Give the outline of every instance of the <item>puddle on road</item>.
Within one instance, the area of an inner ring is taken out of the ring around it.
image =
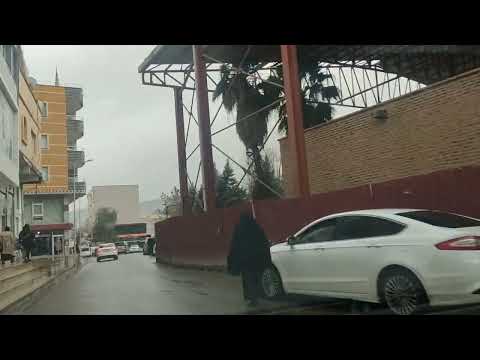
[[[199,286],[203,286],[204,284],[200,282],[188,280],[183,280],[171,279],[170,281],[177,283],[186,284],[184,285]]]
[[[173,290],[159,290],[160,293],[171,294],[175,293],[174,292]]]
[[[204,291],[194,290],[192,291],[195,293],[201,295],[209,295],[208,293]]]

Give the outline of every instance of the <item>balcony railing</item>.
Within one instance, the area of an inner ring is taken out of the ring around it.
[[[83,106],[83,90],[82,88],[74,87],[65,87],[65,91],[67,103],[67,114],[75,114],[76,111],[80,110]]]
[[[73,148],[68,148],[68,157],[69,169],[74,169],[82,167],[85,163],[85,155],[84,151],[80,150],[76,150]]]
[[[67,136],[68,144],[71,145],[75,144],[76,141],[81,138],[84,134],[84,123],[82,118],[70,115],[67,115]]]
[[[75,181],[73,177],[69,177],[68,182],[68,188],[71,193],[75,192],[77,197],[86,194],[86,182],[82,181]]]

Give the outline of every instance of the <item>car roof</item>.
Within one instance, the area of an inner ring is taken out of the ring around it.
[[[368,209],[352,211],[345,212],[332,214],[328,216],[352,215],[395,215],[402,212],[421,211],[429,211],[425,209],[420,209],[400,208],[383,208],[379,209]]]

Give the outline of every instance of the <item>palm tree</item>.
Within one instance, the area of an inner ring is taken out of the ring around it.
[[[248,77],[246,74],[237,72],[227,65],[221,66],[221,78],[213,94],[214,101],[221,95],[224,108],[230,113],[236,108],[236,130],[240,139],[246,147],[247,155],[253,159],[255,171],[261,172],[261,161],[260,150],[268,131],[268,118],[270,114],[276,108],[273,106],[263,111],[257,112],[262,108],[272,103],[271,97],[261,93],[261,88],[248,81]],[[254,65],[247,65],[248,69],[253,70]]]
[[[317,61],[300,57],[299,62],[301,85],[301,93],[303,101],[303,123],[304,129],[312,127],[329,120],[332,118],[334,110],[331,105],[330,101],[339,97],[338,89],[333,85],[326,85],[325,82],[329,79],[331,79],[331,75],[325,72]],[[283,89],[264,81],[260,86],[268,97],[273,101],[279,97],[282,99],[277,108],[279,119],[279,131],[287,133],[288,127],[285,95]],[[271,71],[268,81],[280,84],[283,84],[283,68],[280,66]]]
[[[263,179],[264,173],[260,151],[268,131],[268,119],[274,112],[278,113],[279,121],[279,131],[284,132],[288,131],[285,95],[282,87],[273,84],[283,85],[283,72],[281,66],[269,72],[268,82],[259,80],[259,82],[249,81],[249,77],[245,73],[234,70],[232,66],[222,65],[220,73],[221,77],[213,94],[214,101],[221,96],[224,108],[230,113],[236,108],[236,127],[237,133],[245,146],[247,154],[252,160],[254,164],[254,172],[258,178]],[[336,86],[323,85],[332,76],[325,73],[317,61],[300,57],[299,62],[304,119],[304,128],[308,128],[331,119],[333,114],[333,109],[330,104],[330,100],[339,96]],[[256,64],[247,64],[242,68],[245,72],[253,74],[256,70]],[[270,105],[277,101],[277,103],[267,108]]]

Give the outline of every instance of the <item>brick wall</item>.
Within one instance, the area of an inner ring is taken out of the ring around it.
[[[446,80],[374,107],[357,112],[305,131],[305,136],[311,193],[321,193],[431,173],[449,169],[480,165],[480,68]],[[288,145],[284,138],[280,142],[283,170],[287,194],[292,194],[289,184]],[[374,119],[372,113],[380,108],[388,111],[388,119],[384,121]]]

